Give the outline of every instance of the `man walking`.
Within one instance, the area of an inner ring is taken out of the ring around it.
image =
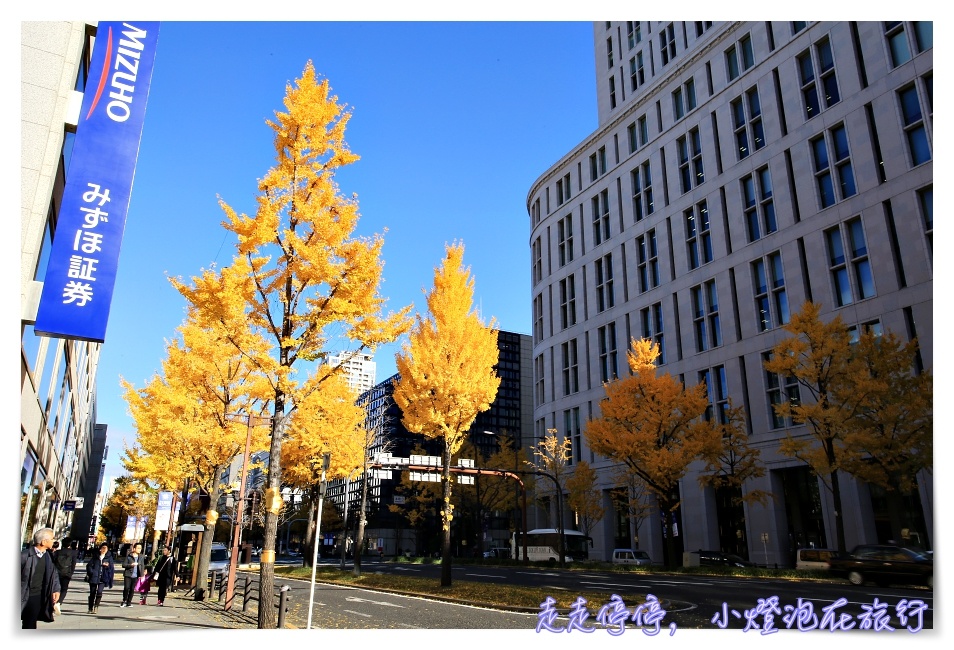
[[[69,540],[71,539],[66,537],[63,541],[63,548],[56,549],[58,543],[54,542],[53,560],[57,571],[61,587],[59,600],[54,606],[54,611],[56,615],[61,615],[61,606],[65,599],[71,579],[76,567],[78,550],[78,542]]]
[[[51,528],[42,528],[33,533],[33,547],[21,551],[21,613],[22,629],[36,629],[38,620],[53,622],[54,606],[59,599],[60,586],[58,574],[48,551],[52,548],[54,533]]]
[[[86,566],[86,573],[89,586],[88,613],[93,614],[98,613],[98,608],[105,587],[113,588],[114,562],[107,543],[101,543],[98,552],[94,551]]]

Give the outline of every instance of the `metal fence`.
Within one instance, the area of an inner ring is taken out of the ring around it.
[[[258,603],[259,577],[246,573],[236,576],[233,595],[233,600],[241,594],[242,606],[241,610],[243,614],[248,614],[250,606],[252,602]],[[273,596],[278,611],[277,628],[280,629],[284,628],[286,615],[290,607],[291,599],[291,587],[283,584]],[[218,594],[218,601],[223,602],[226,596],[227,586],[227,579],[224,573],[210,571],[208,578],[208,591],[210,599],[217,590]]]

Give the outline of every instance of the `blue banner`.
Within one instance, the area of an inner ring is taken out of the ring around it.
[[[37,334],[99,342],[103,342],[116,278],[119,255],[130,198],[158,41],[159,23],[99,22],[66,184],[56,227],[34,329]]]

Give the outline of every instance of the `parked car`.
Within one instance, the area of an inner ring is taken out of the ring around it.
[[[828,570],[830,567],[830,560],[841,555],[839,551],[831,549],[817,548],[801,548],[796,550],[796,570]]]
[[[706,551],[700,550],[698,552],[700,560],[700,565],[705,566],[751,567],[755,567],[754,563],[744,559],[737,555],[726,553],[719,551]]]
[[[645,550],[633,550],[626,548],[619,548],[613,550],[612,556],[611,560],[613,564],[620,564],[640,566],[651,566],[652,562],[651,558]]]
[[[213,543],[212,545],[208,570],[222,574],[227,577],[230,561],[230,551],[223,543]]]
[[[830,559],[830,572],[834,575],[847,578],[852,584],[861,585],[870,580],[878,585],[901,584],[921,584],[933,589],[934,560],[923,552],[892,545],[861,545],[854,548],[847,556]]]
[[[483,558],[491,558],[506,559],[510,557],[510,549],[503,547],[494,547],[483,552]]]

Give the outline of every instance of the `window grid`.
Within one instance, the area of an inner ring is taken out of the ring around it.
[[[656,303],[648,307],[641,310],[642,338],[651,340],[658,346],[659,352],[657,359],[657,366],[665,364],[664,330],[663,323],[663,315],[661,303]]]
[[[600,147],[598,151],[590,156],[589,160],[590,164],[590,180],[594,181],[606,172],[606,151],[605,147]]]
[[[659,33],[659,43],[662,65],[665,66],[676,56],[676,45],[673,22],[671,23]]]
[[[766,392],[771,428],[775,429],[794,426],[792,418],[782,418],[776,414],[774,406],[786,401],[795,406],[800,405],[800,392],[797,380],[794,376],[788,375],[782,382],[776,373],[765,370]],[[763,365],[771,360],[773,354],[769,351],[762,354]]]
[[[560,267],[561,267],[572,261],[574,256],[573,249],[573,236],[572,215],[568,215],[557,222],[558,238],[558,258]]]
[[[828,38],[824,38],[814,44],[813,49],[807,50],[796,57],[800,78],[801,88],[805,110],[806,120],[813,118],[823,110],[829,108],[840,101],[840,97],[831,46]]]
[[[597,332],[598,343],[600,378],[602,383],[614,380],[618,377],[618,360],[616,338],[616,324],[611,322],[607,325],[599,328]]]
[[[924,231],[927,242],[929,254],[933,256],[933,185],[920,189],[917,193],[920,210],[924,227]]]
[[[697,38],[701,36],[706,31],[712,27],[712,21],[695,21],[695,29]]]
[[[562,354],[562,367],[564,396],[579,392],[578,366],[577,343],[576,338],[561,344]]]
[[[544,362],[543,355],[538,355],[535,359],[535,384],[537,405],[545,404],[545,385]]]
[[[646,234],[637,237],[638,268],[640,293],[642,293],[659,285],[659,268],[655,229],[651,229]]]
[[[706,421],[710,422],[714,420],[720,424],[727,424],[729,403],[728,398],[728,390],[725,367],[721,365],[710,369],[706,369],[698,373],[698,381],[706,387],[708,405],[704,415]]]
[[[720,346],[722,341],[716,285],[714,280],[710,280],[700,285],[691,288],[691,295],[693,319],[697,352],[703,352],[711,348]]]
[[[777,224],[770,173],[767,166],[757,170],[755,174],[744,177],[741,181],[744,216],[749,244],[776,231]]]
[[[609,199],[608,190],[604,190],[591,199],[592,213],[592,218],[594,245],[599,245],[604,241],[608,241],[611,235],[610,226],[610,222]]]
[[[634,91],[636,90],[645,83],[645,75],[643,54],[641,50],[635,54],[635,56],[631,57],[629,62],[630,72],[631,90]]]
[[[641,25],[640,21],[627,21],[627,33],[629,50],[641,41]]]
[[[814,170],[822,210],[839,201],[854,195],[856,190],[851,162],[846,130],[843,124],[832,128],[823,134],[810,141],[813,155]],[[834,166],[834,172],[838,180],[837,185],[833,179],[832,162]]]
[[[738,159],[744,159],[753,151],[761,149],[765,144],[765,140],[761,115],[760,101],[757,87],[753,87],[740,96],[730,102]],[[752,147],[748,146],[751,141]]]
[[[606,45],[607,69],[611,70],[614,66],[614,55],[612,38],[606,38]]]
[[[616,91],[615,76],[611,75],[608,80],[609,91],[610,105],[610,109],[615,109],[617,105]]]
[[[724,53],[728,78],[730,82],[739,77],[741,73],[746,71],[754,66],[754,53],[750,35],[746,34],[738,42],[728,49]]]
[[[543,298],[542,294],[538,294],[534,299],[533,304],[533,312],[534,316],[533,325],[533,336],[535,344],[542,342],[543,338]]]
[[[703,200],[684,212],[686,231],[689,270],[693,270],[704,264],[711,262],[713,258],[709,218],[707,201]]]
[[[861,300],[876,296],[870,262],[868,255],[863,226],[860,216],[847,221],[840,226],[824,231],[828,248],[829,264],[836,306],[841,307],[852,303],[856,299]]]
[[[557,204],[560,205],[569,200],[571,196],[571,190],[570,175],[568,172],[562,179],[558,180],[556,185],[557,191]]]
[[[613,307],[615,303],[615,298],[613,288],[613,279],[612,254],[608,254],[594,262],[594,269],[596,281],[597,303],[597,313],[601,312]]]
[[[559,281],[561,328],[565,329],[576,324],[575,295],[575,275],[571,275]]]
[[[653,213],[654,208],[652,182],[650,166],[648,161],[632,170],[631,175],[633,198],[634,218],[636,222],[640,221],[646,216]]]
[[[915,53],[921,53],[933,47],[933,21],[915,21],[911,22],[889,21],[884,23],[884,31],[890,60],[892,67],[897,67],[912,59],[912,51],[911,44],[914,44]]]
[[[701,139],[698,127],[689,131],[688,135],[677,139],[677,147],[682,193],[686,193],[694,187],[703,183],[705,179],[702,155]]]
[[[790,315],[781,256],[779,252],[775,252],[752,263],[754,294],[755,292],[756,314],[758,331],[766,331],[776,326],[780,326],[789,322]]]
[[[912,166],[916,166],[931,160],[931,154],[926,127],[916,85],[911,85],[898,91],[898,95],[901,111],[903,131],[904,131]]]
[[[542,280],[542,243],[540,237],[539,237],[534,240],[532,247],[533,262],[532,265],[533,281],[534,285],[538,283]]]

